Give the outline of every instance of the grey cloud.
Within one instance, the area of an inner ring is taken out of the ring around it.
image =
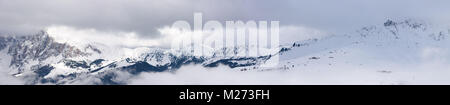
[[[350,0],[261,0],[226,0],[221,1],[215,0],[41,0],[37,1],[23,0],[0,0],[0,32],[5,33],[10,33],[25,34],[34,32],[50,25],[66,25],[81,28],[93,28],[105,31],[134,31],[146,36],[155,36],[159,34],[156,31],[157,28],[172,24],[175,20],[192,20],[194,12],[202,12],[204,20],[219,20],[223,21],[230,20],[277,20],[281,22],[281,25],[301,25],[333,32],[348,31],[364,25],[378,24],[387,18],[408,17],[428,18],[431,20],[450,23],[449,7],[444,4],[450,4],[450,1],[444,0]]]

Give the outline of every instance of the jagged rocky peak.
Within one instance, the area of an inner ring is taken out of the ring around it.
[[[4,50],[2,49],[6,48],[7,44],[6,46],[6,41],[7,41],[5,37],[0,36],[0,50]]]
[[[399,27],[397,26],[408,27],[413,29],[417,29],[426,30],[427,27],[425,22],[418,20],[411,19],[407,19],[395,21],[396,20],[387,19],[385,23],[384,21],[384,26],[387,27]]]
[[[66,58],[82,56],[89,55],[88,53],[85,53],[78,49],[72,46],[66,44],[55,42],[54,39],[49,36],[47,32],[43,31],[40,31],[40,32],[34,35],[25,36],[21,36],[15,37],[16,36],[7,37],[5,42],[8,47],[9,47],[8,52],[8,54],[12,56],[11,62],[11,66],[19,67],[23,65],[25,63],[27,63],[31,61],[41,61],[45,60],[50,57],[55,56],[53,57],[60,56]]]
[[[396,39],[400,39],[400,38],[402,35],[401,34],[408,36],[413,34],[410,33],[424,32],[428,32],[431,25],[426,22],[421,20],[411,19],[395,19],[397,20],[391,19],[387,19],[383,24],[379,25],[374,25],[363,27],[360,29],[356,31],[361,37],[366,37],[370,35],[378,35],[376,36],[383,35],[392,35]]]
[[[85,53],[86,52],[89,50],[90,50],[96,53],[100,54],[103,52],[101,50],[94,46],[90,44],[88,45],[84,48]]]

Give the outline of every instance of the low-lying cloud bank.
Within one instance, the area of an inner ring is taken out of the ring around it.
[[[7,74],[8,73],[4,73],[3,70],[0,75],[0,85],[20,85],[25,83],[24,81],[20,79]]]
[[[128,84],[135,85],[343,85],[392,85],[417,84],[450,84],[450,78],[447,78],[450,73],[450,70],[447,70],[448,66],[437,64],[424,64],[418,66],[406,67],[394,66],[387,71],[382,71],[371,69],[370,67],[361,69],[353,67],[337,67],[332,70],[325,69],[313,70],[283,70],[261,71],[247,71],[233,70],[224,66],[216,68],[206,68],[194,65],[183,67],[175,72],[144,73],[132,78],[128,82]]]
[[[3,65],[0,60],[0,85],[18,85],[23,84],[25,83],[23,79],[21,78],[15,77],[9,74],[10,69],[5,67],[9,67],[7,65]],[[2,59],[1,57],[0,59]]]
[[[385,71],[381,71],[375,67],[366,67],[362,68],[358,66],[337,66],[332,69],[326,69],[327,67],[313,67],[316,69],[291,69],[289,70],[279,69],[263,71],[256,70],[248,71],[242,71],[238,69],[232,69],[226,66],[221,66],[214,68],[206,68],[200,65],[190,65],[184,66],[177,70],[162,72],[144,72],[138,75],[131,75],[130,73],[122,71],[112,71],[116,74],[111,80],[121,84],[134,85],[424,85],[422,84],[437,85],[450,84],[450,78],[447,77],[450,73],[449,67],[446,63],[430,62],[419,65],[411,65],[407,66],[403,65],[396,65],[392,66]],[[102,80],[103,76],[85,75],[80,75],[78,77],[63,84],[69,85],[104,84]],[[30,81],[35,81],[25,78],[16,78],[1,71],[0,78],[0,85],[6,85],[25,84]],[[48,83],[37,83],[43,85],[53,85]]]

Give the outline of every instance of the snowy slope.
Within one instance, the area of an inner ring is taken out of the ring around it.
[[[306,64],[315,62],[319,64],[350,63],[354,63],[351,65],[368,64],[409,64],[414,65],[423,63],[422,61],[429,59],[435,59],[429,57],[434,56],[444,57],[443,59],[449,59],[442,56],[438,53],[445,54],[450,47],[448,38],[449,34],[449,29],[437,30],[426,29],[424,25],[416,25],[420,23],[407,23],[411,21],[409,20],[391,23],[397,25],[393,26],[386,24],[393,21],[389,20],[383,25],[379,26],[372,26],[371,31],[366,28],[359,30],[355,34],[344,36],[334,36],[321,39],[314,43],[303,46],[299,46],[293,45],[289,51],[282,53],[281,58],[285,58],[285,62],[293,62]]]
[[[318,72],[327,76],[337,76],[335,77],[324,77],[336,82],[312,83],[315,84],[449,84],[448,79],[440,78],[450,74],[449,69],[450,58],[449,54],[450,48],[449,29],[444,27],[431,26],[428,24],[420,23],[410,20],[405,20],[397,21],[387,20],[384,24],[365,27],[351,34],[343,36],[333,36],[321,39],[297,42],[291,46],[288,46],[290,50],[282,53],[280,56],[282,59],[281,63],[277,69],[286,70],[303,71]],[[337,82],[342,79],[341,83]]]

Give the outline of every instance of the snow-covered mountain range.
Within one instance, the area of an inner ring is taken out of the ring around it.
[[[8,74],[17,78],[27,78],[26,84],[70,84],[74,82],[88,78],[100,78],[100,81],[93,84],[126,84],[122,78],[117,78],[120,72],[125,72],[131,75],[137,75],[144,72],[176,72],[177,69],[185,65],[200,65],[206,68],[213,68],[223,64],[231,69],[231,70],[243,71],[300,70],[314,71],[341,70],[345,69],[352,70],[365,70],[369,69],[375,74],[390,74],[407,71],[407,69],[422,67],[417,65],[442,63],[447,64],[450,60],[448,53],[450,50],[450,42],[448,38],[450,32],[450,28],[435,26],[428,23],[410,19],[404,20],[388,20],[381,24],[364,27],[356,31],[343,35],[334,35],[293,42],[292,44],[280,45],[280,51],[272,54],[256,57],[218,56],[209,57],[199,56],[195,56],[188,51],[178,50],[176,51],[167,49],[150,47],[139,47],[135,48],[121,47],[113,47],[97,43],[91,43],[84,45],[72,45],[67,43],[55,41],[51,34],[44,30],[35,35],[21,36],[10,36],[0,37],[0,63],[2,67],[8,69]],[[237,47],[235,48],[226,48],[218,49],[214,54],[221,55],[232,55],[246,49]],[[261,68],[257,65],[263,64],[274,56],[280,56],[280,63],[278,66],[269,68]],[[448,69],[444,67],[438,67],[436,68]]]
[[[199,64],[205,67],[215,67],[219,65],[226,65],[231,68],[247,66],[260,64],[270,58],[271,55],[255,57],[219,56],[206,57],[200,56],[195,56],[187,51],[145,47],[133,48],[121,48],[106,46],[101,44],[93,43],[83,46],[73,46],[66,43],[62,43],[55,41],[46,31],[42,31],[35,35],[15,37],[0,37],[1,46],[2,64],[7,64],[9,69],[9,74],[18,77],[25,76],[35,78],[27,82],[30,84],[51,83],[58,84],[64,84],[73,79],[78,79],[78,75],[87,75],[105,78],[103,83],[98,84],[121,84],[115,81],[111,81],[109,77],[117,71],[124,71],[135,75],[144,72],[160,72],[174,70],[184,65],[191,64]],[[246,49],[242,47],[226,48],[217,50],[214,55],[235,55],[242,50]]]

